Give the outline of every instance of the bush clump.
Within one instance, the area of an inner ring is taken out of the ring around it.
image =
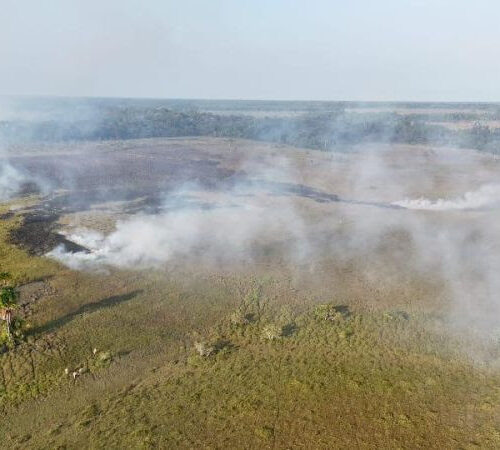
[[[230,317],[230,320],[233,325],[240,326],[244,326],[250,324],[253,320],[253,314],[246,313],[240,308],[239,308],[233,312]]]
[[[273,438],[274,434],[274,430],[272,427],[268,426],[262,426],[264,427],[259,427],[254,430],[255,435],[264,440],[268,440]]]
[[[342,339],[346,339],[350,337],[354,334],[354,331],[352,330],[353,329],[349,327],[339,331],[338,336]]]
[[[343,306],[335,306],[331,304],[321,304],[316,307],[314,311],[314,315],[317,320],[323,320],[328,321],[337,322],[343,319],[349,315],[348,307]]]
[[[18,317],[13,318],[10,327],[9,331],[6,326],[0,328],[0,350],[4,351],[14,346],[24,340],[25,336],[25,331],[27,327],[26,322],[22,319]]]
[[[194,345],[196,351],[200,356],[204,357],[208,357],[212,355],[216,352],[216,348],[212,345],[205,341],[196,341]]]
[[[409,320],[409,314],[404,311],[398,310],[397,311],[393,311],[387,312],[384,314],[385,317],[391,320],[398,320],[396,319],[403,320]]]
[[[101,352],[97,352],[95,356],[95,360],[94,364],[96,368],[100,368],[107,367],[112,363],[113,357],[112,353],[109,351],[99,351]]]
[[[282,328],[277,325],[273,324],[267,324],[263,329],[262,333],[264,338],[268,340],[275,340],[279,339],[282,335],[283,330],[282,329]]]

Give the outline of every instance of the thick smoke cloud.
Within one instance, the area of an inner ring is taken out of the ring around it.
[[[292,179],[293,173],[285,157],[277,161],[277,168],[266,168],[255,174],[255,168],[249,160],[240,168],[254,173],[258,180],[252,183],[238,183],[229,190],[209,192],[194,184],[186,185],[175,191],[164,195],[165,199],[158,214],[140,214],[117,223],[116,230],[106,236],[91,230],[80,229],[67,235],[68,239],[88,249],[88,253],[70,253],[60,246],[48,254],[74,269],[93,269],[111,266],[122,268],[148,268],[161,266],[178,258],[189,258],[194,256],[201,261],[214,263],[223,262],[249,262],[258,257],[256,248],[276,244],[276,240],[287,239],[279,247],[290,260],[297,261],[307,256],[309,243],[303,218],[291,199],[285,196],[278,198],[269,194],[264,187],[269,181],[278,182]]]
[[[138,268],[157,267],[177,258],[185,258],[197,253],[202,261],[208,254],[215,260],[243,260],[250,259],[252,244],[265,233],[295,232],[294,217],[290,216],[289,211],[275,211],[273,217],[263,208],[255,206],[224,206],[216,209],[193,211],[180,211],[154,216],[139,216],[117,224],[117,229],[108,236],[84,230],[68,235],[68,239],[89,249],[90,253],[69,253],[60,247],[49,254],[73,268],[87,268],[99,265],[109,265],[124,268]]]

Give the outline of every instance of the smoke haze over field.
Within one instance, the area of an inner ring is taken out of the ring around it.
[[[485,182],[476,189],[471,189],[476,175],[482,172],[482,156],[457,153],[452,161],[444,157],[449,151],[443,150],[430,159],[439,169],[437,178],[432,171],[423,172],[416,159],[409,174],[403,170],[411,156],[406,152],[393,154],[390,148],[374,148],[345,155],[324,156],[312,172],[290,153],[286,156],[267,153],[250,156],[239,163],[238,170],[247,177],[224,190],[207,190],[192,184],[164,194],[160,210],[155,214],[141,213],[119,221],[114,231],[105,233],[79,228],[65,231],[67,239],[87,248],[89,252],[72,253],[59,246],[49,255],[76,270],[100,270],[112,267],[131,269],[160,269],[183,262],[202,263],[214,268],[260,263],[285,265],[312,275],[322,271],[325,261],[332,261],[335,266],[354,264],[359,275],[381,290],[389,281],[403,287],[410,280],[436,279],[450,301],[448,309],[453,325],[472,327],[487,334],[497,330],[500,305],[496,293],[500,288],[498,283],[500,230],[495,224],[498,217],[498,186],[486,181],[494,179],[494,171],[483,176]],[[305,186],[315,182],[316,193],[323,184],[327,190],[336,188],[342,195],[337,198],[310,196],[306,189],[276,190],[276,186]],[[429,200],[414,193],[433,192],[445,174],[454,194],[439,195],[440,200]],[[471,171],[466,180],[453,174],[467,166]],[[425,151],[412,150],[424,158],[423,164],[430,165]],[[396,161],[405,154],[400,166]],[[390,208],[394,203],[401,208]],[[363,299],[368,305],[372,299]]]
[[[496,21],[500,8],[495,1],[426,1],[293,2],[170,1],[56,1],[47,3],[5,0],[0,18],[0,93],[10,97],[0,97],[0,138],[6,150],[0,155],[0,200],[5,201],[28,185],[46,195],[38,207],[55,225],[62,216],[108,208],[108,202],[123,202],[115,229],[103,231],[77,227],[63,230],[69,240],[87,248],[89,252],[72,252],[60,246],[48,254],[74,269],[128,268],[162,268],[179,260],[197,259],[217,267],[224,264],[285,261],[289,266],[320,270],[325,257],[340,265],[353,260],[361,275],[383,285],[386,276],[402,286],[407,280],[396,270],[424,278],[432,271],[451,294],[456,310],[494,328],[500,309],[496,276],[500,268],[495,245],[500,239],[496,222],[500,197],[498,164],[491,154],[500,152],[499,104],[355,103],[154,100],[158,98],[201,98],[483,101],[500,100],[500,60],[493,57],[500,34]],[[155,139],[188,137],[205,140],[212,149],[185,147],[181,142]],[[13,97],[14,94],[125,97],[115,98]]]
[[[23,183],[28,180],[17,170],[8,163],[4,162],[0,166],[0,202],[8,199],[17,193],[21,187]]]
[[[462,320],[475,318],[489,330],[496,327],[500,306],[496,296],[497,289],[496,274],[500,266],[493,243],[500,240],[495,224],[499,197],[497,160],[492,154],[442,147],[436,148],[375,142],[335,148],[332,153],[314,151],[310,157],[301,150],[272,146],[264,153],[255,150],[263,143],[247,143],[243,152],[230,140],[214,140],[215,153],[189,149],[174,156],[164,150],[169,141],[145,141],[87,142],[76,145],[55,143],[6,146],[0,174],[0,197],[10,198],[26,181],[35,184],[46,193],[62,190],[69,192],[47,204],[67,203],[61,211],[77,210],[108,201],[130,201],[145,195],[152,197],[153,204],[130,209],[135,212],[118,221],[116,230],[104,233],[96,230],[74,229],[65,231],[68,239],[87,248],[89,252],[72,253],[59,247],[49,254],[74,269],[132,268],[161,268],[181,260],[198,260],[212,266],[271,261],[279,255],[291,266],[307,268],[312,273],[321,269],[323,258],[330,258],[341,264],[354,259],[364,276],[383,279],[389,275],[404,285],[404,276],[390,274],[401,267],[418,278],[438,274],[453,298],[456,314]],[[48,115],[50,125],[73,119],[63,112],[75,110],[94,124],[102,120],[94,103],[65,100],[50,107],[38,98],[19,108],[4,107],[4,117],[37,120]],[[379,255],[387,240],[395,247]],[[267,133],[283,133],[283,129],[275,130],[269,121]],[[401,233],[401,242],[391,242],[393,233]],[[35,151],[36,159],[18,152],[23,149],[29,153]],[[314,116],[307,116],[303,123],[311,122],[315,128]],[[390,122],[385,132],[392,134]],[[301,127],[293,131],[300,135]]]
[[[500,448],[500,59],[500,1],[487,0],[0,0],[0,436],[6,448],[443,448]]]

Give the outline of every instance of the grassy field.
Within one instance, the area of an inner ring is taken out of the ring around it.
[[[7,231],[19,224],[15,217],[1,222],[1,264],[22,284],[42,279],[54,292],[33,305],[26,341],[1,356],[1,429],[4,448],[335,448],[496,448],[500,447],[499,396],[500,377],[494,366],[472,364],[456,351],[457,343],[439,331],[439,317],[424,312],[419,314],[381,308],[377,312],[350,305],[349,298],[314,299],[303,297],[287,276],[266,277],[257,275],[177,273],[175,277],[152,271],[93,274],[72,272],[43,257],[32,257],[6,243]],[[209,356],[199,355],[194,343],[201,344]],[[70,372],[80,369],[82,373],[74,379]]]
[[[45,202],[41,215],[58,210],[57,227],[68,231],[83,226],[106,233],[114,231],[117,219],[126,220],[144,208],[160,207],[158,182],[166,189],[197,177],[199,190],[186,196],[188,207],[211,204],[214,212],[223,201],[265,204],[267,213],[295,211],[293,217],[301,217],[310,256],[288,260],[281,252],[295,239],[280,230],[256,236],[261,249],[245,259],[245,251],[226,261],[217,259],[217,250],[192,247],[188,253],[151,268],[71,270],[48,257],[30,253],[10,243],[11,232],[23,228],[22,215],[45,200],[33,195],[0,206],[0,271],[10,272],[21,293],[19,314],[26,320],[25,338],[0,355],[0,448],[390,448],[500,448],[500,348],[497,337],[476,340],[467,328],[452,328],[450,310],[468,320],[468,311],[456,307],[435,253],[422,263],[420,251],[437,244],[428,238],[434,231],[453,230],[462,239],[473,267],[476,246],[489,238],[484,224],[495,223],[496,211],[454,212],[438,215],[388,208],[388,202],[409,197],[453,198],[499,178],[500,162],[486,155],[434,150],[423,146],[379,147],[376,154],[354,149],[348,153],[326,153],[245,141],[202,138],[198,139],[121,141],[54,149],[20,155],[28,167],[44,168],[47,177],[56,176],[60,157],[75,175],[75,196],[67,195],[69,187],[52,202]],[[228,195],[233,182],[249,186],[258,177],[261,189]],[[112,183],[117,197],[103,203],[97,184]],[[472,287],[482,286],[481,276],[469,280]],[[265,231],[274,222],[256,222]],[[122,202],[135,188],[139,194]],[[287,168],[280,172],[268,168],[281,165]],[[465,257],[458,268],[468,266]],[[85,157],[90,147],[94,158]],[[458,279],[463,272],[450,273]]]

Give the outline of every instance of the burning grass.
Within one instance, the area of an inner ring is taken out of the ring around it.
[[[309,447],[324,448],[356,446],[362,448],[437,448],[472,447],[496,448],[500,446],[499,386],[500,347],[481,348],[488,357],[473,364],[462,350],[470,343],[465,336],[451,336],[439,314],[445,306],[442,282],[436,274],[415,272],[408,260],[414,245],[406,232],[383,235],[383,246],[373,246],[369,255],[354,252],[347,258],[318,259],[316,266],[288,264],[278,257],[276,247],[267,246],[265,257],[228,266],[212,259],[208,263],[195,257],[173,260],[164,266],[139,270],[106,268],[106,272],[71,271],[48,258],[36,256],[9,243],[9,235],[23,227],[22,218],[4,207],[0,211],[0,262],[3,270],[11,272],[31,301],[21,311],[30,326],[23,341],[0,357],[0,430],[8,448],[106,447],[215,448]],[[344,205],[309,194],[346,189],[346,184],[314,186],[310,172],[312,190],[296,189],[288,192],[315,220],[328,208],[343,220]],[[57,211],[65,225],[77,226],[79,218],[88,226],[112,231],[114,212],[96,216],[92,211]],[[366,217],[367,205],[349,205],[352,222],[341,221],[339,245],[357,223],[356,218]],[[402,211],[384,210],[382,214],[400,220]],[[307,166],[308,156],[300,154],[300,164]]]

